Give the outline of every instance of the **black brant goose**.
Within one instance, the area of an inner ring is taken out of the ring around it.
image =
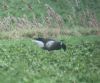
[[[40,47],[46,50],[50,51],[54,50],[58,50],[63,49],[65,52],[66,50],[66,45],[61,41],[57,41],[52,39],[42,38],[34,38],[34,40],[31,40],[34,42]]]

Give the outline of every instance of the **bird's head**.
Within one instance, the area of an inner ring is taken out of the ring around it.
[[[61,41],[61,46],[64,51],[66,51],[66,45],[62,42]]]

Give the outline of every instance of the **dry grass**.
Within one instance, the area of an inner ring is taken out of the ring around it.
[[[88,35],[92,35],[90,34],[94,35],[97,35],[98,31],[95,31],[97,30],[86,28],[88,29],[81,28],[83,29],[68,29],[66,28],[61,30],[60,33],[60,35],[58,29],[56,28],[48,28],[48,30],[45,26],[44,28],[22,28],[14,29],[10,31],[4,31],[0,32],[0,39],[10,39],[23,38],[27,37],[28,38],[33,38],[38,36],[39,37],[55,37],[53,38],[57,37],[61,37],[59,36],[64,35],[62,36],[75,35],[73,36],[77,35],[75,36]]]
[[[2,18],[0,18],[0,39],[11,39],[18,38],[29,37],[31,38],[36,36],[49,37],[57,37],[63,35],[74,35],[78,36],[83,35],[100,35],[100,30],[99,26],[94,28],[91,28],[87,27],[89,28],[82,27],[78,27],[74,25],[74,28],[69,27],[65,26],[64,27],[64,23],[61,16],[54,11],[53,8],[51,8],[47,3],[45,6],[47,10],[47,16],[45,16],[44,23],[37,22],[39,21],[34,17],[32,21],[31,21],[27,18],[28,17],[24,15],[23,17],[16,17],[10,16]]]
[[[25,16],[18,18],[20,17],[13,17],[9,16],[2,19],[0,19],[0,32],[1,30],[0,38],[12,38],[10,39],[15,38],[29,37],[40,36],[46,37],[53,36],[59,36],[61,32],[61,27],[63,30],[63,22],[61,16],[56,13],[50,6],[46,4],[46,6],[45,6],[47,10],[47,17],[46,15],[45,19],[43,19],[45,23],[43,24],[39,23],[35,17],[34,17],[32,21],[31,21],[26,17],[28,16],[23,15]]]

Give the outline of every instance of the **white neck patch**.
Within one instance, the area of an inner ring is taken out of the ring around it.
[[[61,45],[64,43],[60,42],[60,46]]]

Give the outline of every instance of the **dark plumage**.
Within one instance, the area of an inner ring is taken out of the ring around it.
[[[50,51],[54,50],[58,50],[63,49],[65,52],[66,48],[66,46],[63,42],[62,44],[62,41],[57,41],[52,39],[40,38],[34,38],[33,42],[37,43],[39,47],[40,47],[46,50]]]

